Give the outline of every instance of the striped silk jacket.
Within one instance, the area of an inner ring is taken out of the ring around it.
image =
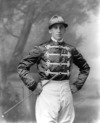
[[[75,47],[72,46],[67,44],[63,41],[64,42],[55,42],[51,40],[38,46],[35,46],[31,52],[30,52],[28,56],[27,56],[19,63],[18,68],[18,72],[20,77],[24,83],[24,84],[28,86],[29,90],[31,88],[33,88],[33,90],[37,87],[37,83],[34,79],[29,73],[30,67],[36,63],[37,63],[37,66],[38,70],[41,80],[47,80],[54,76],[54,75],[58,74],[58,76],[57,76],[53,79],[59,81],[64,80],[68,80],[70,76],[70,70],[73,62],[77,67],[78,67],[80,72],[79,73],[78,77],[75,83],[74,84],[77,88],[79,90],[81,89],[88,76],[90,68],[89,66],[81,54],[77,51]]]

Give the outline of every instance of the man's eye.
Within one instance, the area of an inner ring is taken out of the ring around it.
[[[56,26],[53,28],[57,29],[59,27]]]

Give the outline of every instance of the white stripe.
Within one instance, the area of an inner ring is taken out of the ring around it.
[[[66,71],[68,72],[52,72],[49,70],[45,71],[45,73],[46,75],[51,74],[56,74],[61,75],[59,74],[69,75],[69,70]]]
[[[51,56],[57,55],[58,56],[67,56],[69,59],[71,55],[69,52],[65,54],[52,53],[46,52],[45,54],[48,58],[51,54]]]
[[[62,66],[63,65],[67,65],[68,68],[70,66],[70,62],[69,61],[66,63],[55,63],[57,62],[52,63],[49,61],[45,62],[47,63],[47,66],[53,65],[57,65]]]
[[[45,46],[47,49],[54,48],[62,48],[67,50],[71,49],[69,47],[65,46],[54,46],[49,45]]]

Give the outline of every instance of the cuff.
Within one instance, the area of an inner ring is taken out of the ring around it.
[[[80,90],[81,89],[83,85],[81,84],[79,85],[76,83],[73,84],[76,86],[77,90]]]
[[[38,83],[36,81],[33,85],[29,86],[28,85],[29,90],[34,91],[36,88]]]

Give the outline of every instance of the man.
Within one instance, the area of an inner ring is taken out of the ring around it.
[[[22,80],[29,89],[39,94],[36,101],[36,117],[37,123],[73,123],[75,117],[72,94],[73,93],[81,89],[87,78],[89,73],[90,68],[86,61],[83,57],[77,50],[76,48],[64,42],[63,37],[68,26],[62,17],[57,15],[55,15],[50,19],[49,26],[49,32],[51,36],[51,37],[50,41],[48,41],[38,46],[35,46],[28,56],[22,60],[19,64],[18,69],[19,76],[20,76]],[[77,79],[71,87],[71,90],[70,87],[69,81],[70,75],[70,71],[72,64],[73,62],[79,69],[79,74]],[[38,72],[40,76],[41,80],[41,82],[36,82],[29,73],[30,68],[33,64],[37,63]],[[44,86],[42,85],[47,84]],[[49,82],[47,81],[50,80]]]

